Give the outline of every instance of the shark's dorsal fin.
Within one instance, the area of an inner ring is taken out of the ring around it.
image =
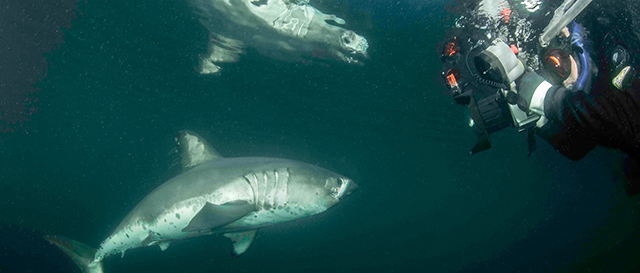
[[[181,130],[176,138],[181,154],[181,163],[184,171],[198,165],[218,158],[222,158],[215,149],[210,146],[204,139],[194,132],[186,130]]]
[[[238,256],[242,254],[246,251],[253,241],[255,237],[257,231],[257,230],[244,231],[246,232],[228,233],[224,234],[224,236],[230,239],[233,243],[234,247],[233,251],[234,255]]]

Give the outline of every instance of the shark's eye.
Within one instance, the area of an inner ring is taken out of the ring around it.
[[[356,37],[355,33],[350,31],[347,31],[343,33],[341,37],[344,44],[350,44],[355,41]]]
[[[337,181],[338,186],[342,186],[343,182],[343,180],[338,178]]]

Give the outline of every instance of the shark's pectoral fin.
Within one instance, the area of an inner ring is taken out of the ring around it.
[[[233,253],[234,255],[238,256],[242,254],[246,251],[253,241],[255,237],[257,230],[252,230],[250,231],[234,233],[227,233],[223,235],[228,238],[232,241],[234,246]]]
[[[208,203],[199,211],[182,231],[185,232],[209,230],[229,224],[245,216],[249,213],[255,210],[255,205],[252,204],[246,201],[235,201],[219,205]]]

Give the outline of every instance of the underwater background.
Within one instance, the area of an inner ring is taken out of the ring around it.
[[[326,213],[278,226],[261,228],[250,249],[239,258],[231,258],[231,242],[222,236],[199,237],[175,242],[163,253],[157,246],[128,250],[124,258],[116,256],[104,260],[105,272],[586,272],[635,272],[640,270],[640,198],[626,196],[621,180],[621,155],[611,150],[597,149],[580,162],[568,161],[541,140],[534,155],[527,157],[526,135],[508,129],[492,135],[493,149],[471,156],[468,151],[476,141],[467,126],[466,108],[455,105],[441,84],[438,42],[455,20],[439,1],[310,0],[319,10],[346,19],[346,27],[367,38],[370,57],[362,67],[335,62],[289,63],[268,59],[249,49],[237,63],[225,64],[219,76],[197,74],[198,56],[207,52],[208,34],[186,1],[33,1],[4,0],[2,28],[2,107],[18,115],[2,117],[0,140],[0,272],[73,272],[79,269],[59,250],[42,239],[43,234],[63,235],[95,247],[108,236],[124,217],[149,192],[180,172],[174,139],[180,129],[197,131],[225,157],[260,156],[288,158],[322,166],[354,179],[361,188]]]

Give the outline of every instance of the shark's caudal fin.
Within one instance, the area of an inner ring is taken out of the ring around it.
[[[59,236],[45,236],[46,240],[60,248],[64,252],[79,266],[83,273],[103,273],[103,268],[101,262],[96,263],[92,263],[96,250],[80,242],[74,240]]]

